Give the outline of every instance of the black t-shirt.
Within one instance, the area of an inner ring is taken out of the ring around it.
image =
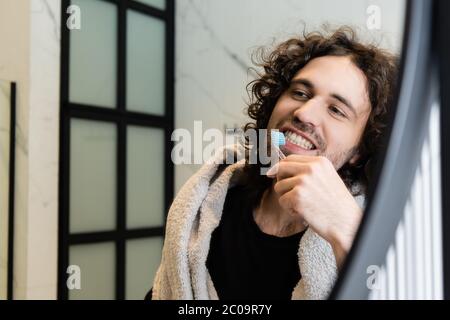
[[[245,188],[241,186],[235,186],[228,191],[224,205],[222,217],[219,225],[212,234],[207,262],[207,266],[218,295],[220,299],[290,299],[294,288],[301,278],[297,255],[300,239],[304,232],[298,233],[288,237],[279,237],[266,234],[261,231],[254,220],[252,207],[246,200]]]

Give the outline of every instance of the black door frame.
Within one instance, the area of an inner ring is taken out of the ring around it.
[[[8,203],[8,223],[7,227],[8,231],[7,244],[7,287],[6,300],[13,300],[14,262],[14,236],[15,214],[15,162],[16,120],[16,83],[12,82],[10,85],[10,126],[9,149],[9,160]]]
[[[116,299],[125,299],[126,240],[153,237],[164,236],[165,226],[135,229],[130,230],[126,229],[126,156],[127,144],[126,129],[128,125],[157,128],[164,130],[165,195],[165,215],[173,198],[174,182],[174,166],[171,160],[171,151],[173,146],[171,135],[174,129],[174,104],[175,40],[175,0],[166,0],[166,9],[162,10],[131,0],[95,0],[108,2],[117,5],[118,14],[117,51],[117,105],[114,109],[74,103],[69,102],[69,73],[70,31],[65,25],[69,15],[66,11],[70,4],[71,0],[62,0],[61,13],[61,60],[60,155],[59,206],[58,277],[58,299],[68,299],[67,278],[67,268],[69,264],[69,245],[105,242],[116,242]],[[75,118],[102,121],[115,124],[117,128],[117,210],[116,214],[117,224],[116,229],[111,231],[70,234],[69,223],[70,147],[70,121]],[[165,51],[165,116],[157,116],[126,110],[125,104],[126,98],[126,39],[127,13],[129,9],[164,21],[166,26]]]

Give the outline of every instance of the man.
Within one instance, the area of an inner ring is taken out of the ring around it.
[[[186,183],[175,199],[169,212],[161,264],[156,275],[151,295],[153,299],[253,299],[257,298],[294,299],[324,299],[329,294],[337,274],[349,250],[362,217],[362,205],[357,202],[355,197],[364,193],[369,182],[370,161],[380,149],[385,119],[396,79],[396,61],[392,55],[376,47],[360,44],[350,28],[341,28],[330,36],[314,33],[282,43],[270,54],[262,57],[263,74],[250,84],[252,97],[248,110],[249,117],[255,121],[246,125],[246,129],[277,129],[285,135],[287,143],[280,148],[286,157],[264,175],[260,175],[261,163],[251,164],[247,159],[225,167],[208,163]],[[240,153],[236,150],[225,149],[225,155]]]

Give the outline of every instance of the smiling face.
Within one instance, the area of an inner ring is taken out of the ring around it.
[[[349,56],[324,56],[312,60],[303,67],[293,78],[289,87],[279,98],[274,108],[268,123],[268,129],[278,129],[286,135],[286,144],[280,148],[286,155],[293,154],[324,156],[329,159],[337,170],[349,161],[354,162],[358,157],[357,148],[360,141],[370,113],[371,108],[367,90],[367,81],[365,75],[351,60]]]

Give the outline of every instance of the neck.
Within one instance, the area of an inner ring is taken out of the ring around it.
[[[254,219],[261,231],[267,234],[282,237],[286,237],[300,232],[306,229],[304,222],[304,220],[297,216],[291,214],[282,208],[279,203],[279,197],[276,193],[273,188],[275,182],[264,192],[259,205],[254,211]]]

